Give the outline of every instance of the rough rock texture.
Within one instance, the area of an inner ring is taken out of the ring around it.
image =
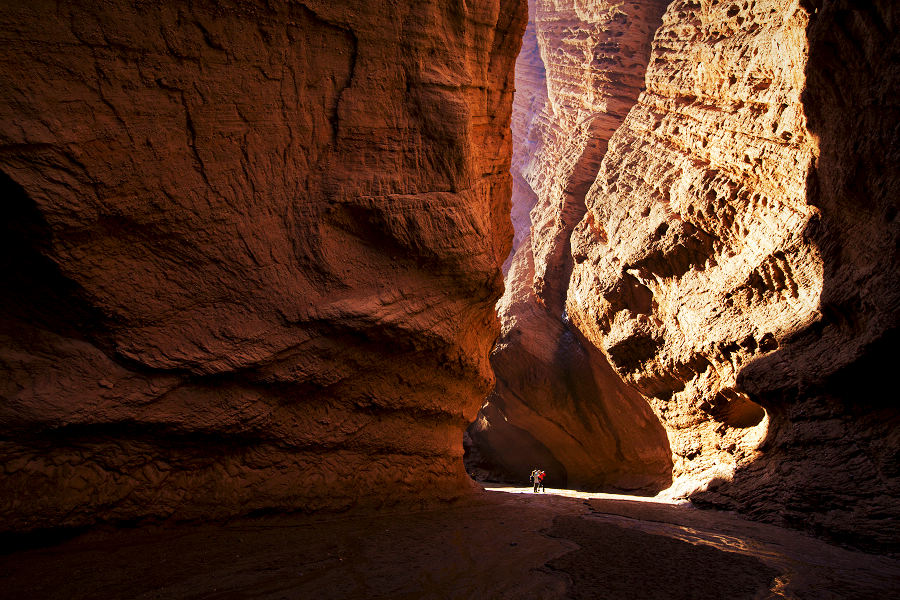
[[[501,337],[490,358],[497,377],[497,386],[469,432],[479,457],[468,462],[496,480],[524,480],[537,465],[547,471],[550,485],[594,489],[622,489],[655,493],[671,483],[671,458],[666,436],[644,399],[614,373],[605,357],[570,327],[563,310],[572,262],[568,239],[573,227],[584,214],[584,195],[597,172],[607,141],[641,91],[653,33],[665,8],[665,2],[622,3],[536,0],[530,4],[531,19],[516,68],[517,97],[514,104],[513,219],[520,241],[506,278],[506,293],[497,307],[502,321]],[[523,223],[519,215],[530,208],[530,220]]]
[[[540,143],[531,149],[531,159],[523,168],[523,175],[540,200],[531,212],[532,246],[535,259],[534,289],[542,303],[558,313],[562,311],[571,266],[569,239],[572,228],[584,214],[584,196],[595,178],[609,138],[625,117],[643,87],[651,39],[667,3],[663,0],[627,3],[598,0],[537,0],[534,12],[542,58],[546,68],[548,99],[538,119]]]
[[[898,278],[899,121],[898,14],[892,3],[810,2],[679,0],[671,4],[655,37],[645,92],[612,139],[587,203],[588,211],[571,238],[575,263],[566,305],[573,321],[608,357],[618,372],[647,396],[668,431],[675,459],[676,493],[700,492],[693,497],[873,547],[896,547],[900,538],[900,417],[892,401],[888,356],[896,346],[900,301]]]
[[[502,334],[490,358],[498,377],[496,387],[469,432],[489,457],[496,457],[495,479],[525,479],[532,468],[539,467],[548,473],[547,486],[581,489],[624,490],[645,493],[654,493],[670,485],[672,463],[664,431],[641,395],[620,381],[600,352],[583,343],[576,332],[560,319],[554,318],[540,305],[530,284],[533,279],[532,255],[525,243],[520,249],[507,276],[507,290],[497,307],[502,319]],[[516,442],[511,443],[509,429],[517,430]]]
[[[510,133],[513,67],[526,21],[526,6],[517,0],[389,3],[347,2],[35,2],[1,6],[0,163],[4,201],[0,298],[0,529],[22,529],[151,516],[210,517],[268,508],[336,508],[414,498],[452,497],[468,487],[461,460],[463,431],[493,382],[487,356],[498,330],[492,308],[501,292],[501,264],[509,253]]]
[[[512,206],[511,216],[514,229],[514,242],[509,258],[504,266],[504,276],[508,271],[513,257],[520,246],[529,236],[531,226],[530,212],[538,200],[537,196],[525,176],[531,162],[538,157],[543,137],[542,116],[548,102],[548,90],[544,63],[541,57],[535,20],[536,0],[529,0],[529,17],[520,52],[515,65],[515,92],[511,122],[513,141],[513,152],[511,170],[513,181]]]

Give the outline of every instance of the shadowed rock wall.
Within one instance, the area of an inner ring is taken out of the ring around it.
[[[807,201],[819,210],[819,219],[809,224],[805,233],[808,243],[818,249],[822,262],[822,284],[814,322],[782,340],[779,350],[747,364],[738,375],[738,384],[769,412],[771,425],[758,460],[739,469],[733,483],[725,482],[697,499],[750,512],[772,521],[786,524],[874,550],[900,551],[900,418],[893,381],[900,327],[900,146],[900,16],[895,2],[808,2],[811,15],[807,33],[809,48],[805,88],[801,97],[809,132],[817,139],[818,154],[807,181]]]
[[[468,488],[462,465],[461,434],[493,382],[487,354],[498,332],[493,307],[502,290],[500,266],[509,253],[510,133],[513,67],[525,25],[526,7],[517,0],[394,3],[332,2],[35,2],[0,6],[1,66],[5,83],[0,91],[0,164],[4,214],[0,302],[0,529],[20,529],[152,516],[211,517],[269,508],[330,509],[408,499],[451,498]]]

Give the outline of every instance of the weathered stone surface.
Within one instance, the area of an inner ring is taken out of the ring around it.
[[[0,6],[3,85],[0,91],[0,159],[5,208],[0,296],[0,463],[0,528],[19,529],[151,516],[219,516],[266,508],[315,509],[457,495],[469,486],[463,470],[461,434],[493,382],[487,354],[498,331],[493,306],[501,292],[501,264],[509,253],[510,133],[513,69],[527,15],[519,0],[396,3],[330,2],[59,3],[38,0]]]
[[[570,327],[564,314],[565,294],[572,265],[568,237],[584,211],[584,196],[599,167],[608,138],[623,119],[641,90],[652,35],[665,7],[664,1],[637,4],[558,2],[532,1],[530,22],[516,68],[517,97],[514,104],[513,221],[522,238],[507,274],[505,294],[498,306],[503,330],[491,358],[498,384],[469,433],[481,456],[479,467],[493,479],[525,480],[533,467],[547,470],[549,486],[566,485],[578,488],[656,492],[670,484],[671,462],[667,437],[641,396],[619,379],[603,356]],[[517,214],[530,208],[530,221],[523,224]]]
[[[548,101],[539,118],[540,144],[532,149],[532,159],[524,168],[523,174],[539,199],[531,214],[533,251],[535,258],[534,288],[541,301],[556,312],[562,312],[571,265],[569,239],[572,229],[584,214],[584,196],[595,178],[609,138],[624,119],[643,87],[651,40],[667,4],[666,0],[654,0],[638,3],[574,0],[536,0],[535,16],[538,38],[547,74]]]
[[[647,396],[668,431],[675,459],[676,493],[698,492],[693,497],[861,543],[897,545],[898,536],[898,411],[885,397],[891,387],[884,353],[896,343],[900,298],[898,282],[898,130],[897,12],[887,1],[857,7],[849,2],[729,2],[678,0],[669,7],[654,42],[645,92],[612,139],[587,203],[588,210],[571,239],[575,263],[566,303],[573,322],[609,358],[616,371]]]
[[[548,92],[545,67],[540,52],[535,21],[536,0],[529,0],[529,18],[515,69],[515,92],[511,122],[513,141],[513,152],[511,170],[513,184],[511,217],[515,233],[512,250],[504,268],[504,276],[508,271],[514,254],[529,235],[531,227],[530,212],[538,200],[537,196],[525,176],[531,163],[541,154],[536,150],[541,147],[543,134],[542,116],[548,101]]]

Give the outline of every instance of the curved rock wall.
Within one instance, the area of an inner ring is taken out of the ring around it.
[[[805,89],[801,96],[809,132],[817,139],[818,155],[808,180],[807,201],[820,211],[819,220],[811,223],[806,235],[821,257],[823,277],[815,322],[784,339],[779,350],[743,367],[737,382],[769,412],[771,424],[760,459],[738,471],[734,481],[700,496],[702,500],[730,506],[873,550],[900,552],[900,411],[890,399],[895,396],[892,378],[900,323],[900,180],[900,74],[896,68],[900,49],[900,19],[894,2],[811,2]]]
[[[897,88],[897,13],[886,1],[859,7],[847,2],[729,2],[678,0],[669,7],[654,41],[645,92],[614,136],[586,201],[588,210],[571,239],[575,265],[566,303],[572,319],[628,382],[645,394],[668,431],[675,460],[675,492],[864,545],[895,545],[898,537],[898,411],[883,400],[889,389],[883,354],[897,340],[898,273]]]
[[[563,310],[572,262],[568,238],[584,211],[584,196],[597,171],[610,135],[622,121],[642,88],[652,35],[665,8],[665,2],[623,3],[537,0],[530,5],[534,38],[527,34],[516,67],[517,95],[514,114],[513,215],[530,208],[530,220],[516,228],[524,231],[506,278],[506,291],[497,308],[502,320],[501,336],[491,356],[498,383],[469,432],[478,459],[471,452],[469,463],[483,477],[524,482],[533,467],[545,468],[549,485],[656,493],[671,483],[671,460],[666,434],[642,397],[614,373],[605,357],[570,327]]]
[[[510,137],[513,67],[526,21],[526,6],[517,0],[394,3],[330,2],[59,3],[40,0],[0,6],[1,68],[6,82],[0,91],[0,165],[5,206],[0,294],[0,463],[0,528],[11,529],[88,524],[99,519],[219,516],[267,508],[318,509],[457,495],[468,487],[462,465],[461,433],[493,382],[487,354],[498,332],[493,306],[502,290],[501,264],[509,253]]]

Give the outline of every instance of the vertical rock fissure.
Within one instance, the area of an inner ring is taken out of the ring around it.
[[[569,236],[586,213],[585,198],[598,172],[610,137],[624,119],[642,89],[652,36],[667,4],[661,1],[626,6],[609,3],[551,2],[532,0],[523,49],[517,64],[517,96],[514,103],[513,216],[518,242],[506,276],[506,293],[498,305],[503,330],[490,359],[498,382],[469,431],[469,471],[480,477],[523,482],[533,467],[546,465],[550,485],[654,493],[670,484],[671,462],[666,434],[644,400],[610,368],[606,358],[569,323],[565,307],[573,261]]]

